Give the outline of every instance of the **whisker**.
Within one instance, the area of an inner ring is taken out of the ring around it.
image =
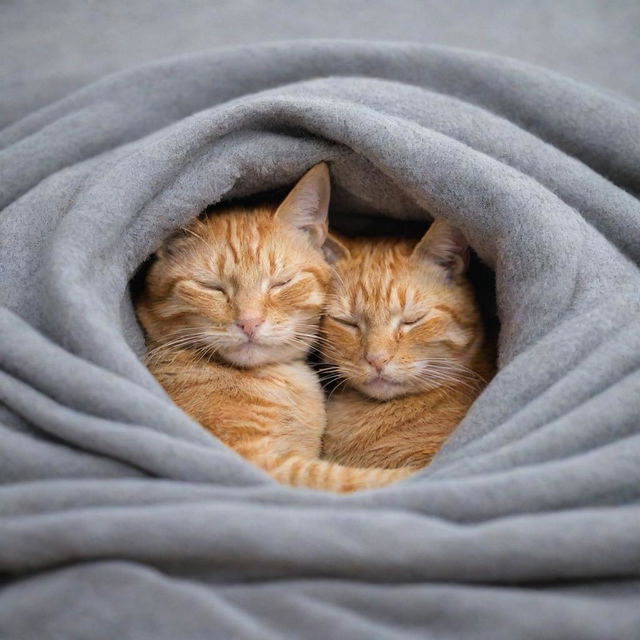
[[[329,401],[333,395],[340,387],[345,385],[349,381],[345,378],[340,382],[331,390],[327,399],[327,401]]]

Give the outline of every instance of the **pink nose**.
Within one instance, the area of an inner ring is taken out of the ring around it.
[[[365,358],[368,363],[375,368],[378,373],[380,373],[391,358],[390,356],[384,353],[367,353]]]
[[[236,321],[236,325],[241,328],[246,335],[250,337],[254,334],[258,327],[263,323],[264,319],[257,317],[251,318],[240,318]]]

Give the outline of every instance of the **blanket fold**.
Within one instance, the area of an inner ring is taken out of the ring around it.
[[[0,566],[0,636],[16,638],[296,638],[410,638],[635,638],[640,626],[640,241],[640,113],[636,106],[541,69],[493,56],[435,46],[319,41],[271,44],[218,50],[162,61],[105,78],[12,123],[0,132]],[[499,372],[430,467],[398,486],[344,497],[280,486],[215,439],[174,406],[140,361],[145,347],[130,300],[130,280],[165,237],[211,204],[289,185],[322,159],[330,165],[334,190],[331,217],[336,228],[358,230],[360,222],[403,225],[441,217],[461,228],[480,259],[494,271],[500,327]]]

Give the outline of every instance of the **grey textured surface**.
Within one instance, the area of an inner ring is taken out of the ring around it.
[[[330,38],[404,41],[460,47],[511,56],[620,93],[636,100],[640,99],[640,3],[635,0],[367,0],[185,0],[110,0],[106,2],[91,0],[4,0],[0,5],[0,95],[17,113],[40,105],[106,73],[145,63],[160,57],[200,51],[225,45],[313,38]]]
[[[0,637],[15,638],[330,638],[635,638],[640,627],[640,432],[640,202],[640,116],[636,108],[563,77],[508,60],[451,49],[398,44],[308,42],[224,50],[156,63],[100,81],[0,131],[0,276],[2,280],[0,319],[0,569],[6,578],[0,597]],[[212,202],[290,183],[321,158],[329,162],[335,186],[334,220],[345,222],[356,212],[417,219],[438,215],[460,226],[481,258],[495,270],[501,322],[500,372],[431,467],[409,481],[389,489],[345,497],[278,487],[193,423],[169,401],[139,360],[141,335],[132,313],[127,284],[140,263],[173,230]]]

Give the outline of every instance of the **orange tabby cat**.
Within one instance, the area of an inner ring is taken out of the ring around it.
[[[468,253],[467,244],[458,230],[441,221],[435,221],[420,242],[396,239],[339,239],[331,236],[327,242],[336,270],[322,324],[324,360],[331,376],[341,381],[329,400],[327,408],[328,425],[323,438],[323,455],[329,460],[351,465],[394,468],[408,465],[425,466],[458,424],[491,375],[493,359],[490,349],[484,343],[482,321],[472,288],[465,276]]]
[[[316,336],[331,272],[320,250],[326,236],[330,184],[327,166],[321,163],[307,173],[279,207],[226,208],[195,221],[161,247],[149,271],[144,290],[137,304],[137,313],[148,337],[148,367],[178,406],[236,451],[283,483],[344,492],[361,488],[382,486],[409,474],[405,471],[348,468],[319,459],[322,435],[326,422],[323,394],[315,372],[303,361]]]

